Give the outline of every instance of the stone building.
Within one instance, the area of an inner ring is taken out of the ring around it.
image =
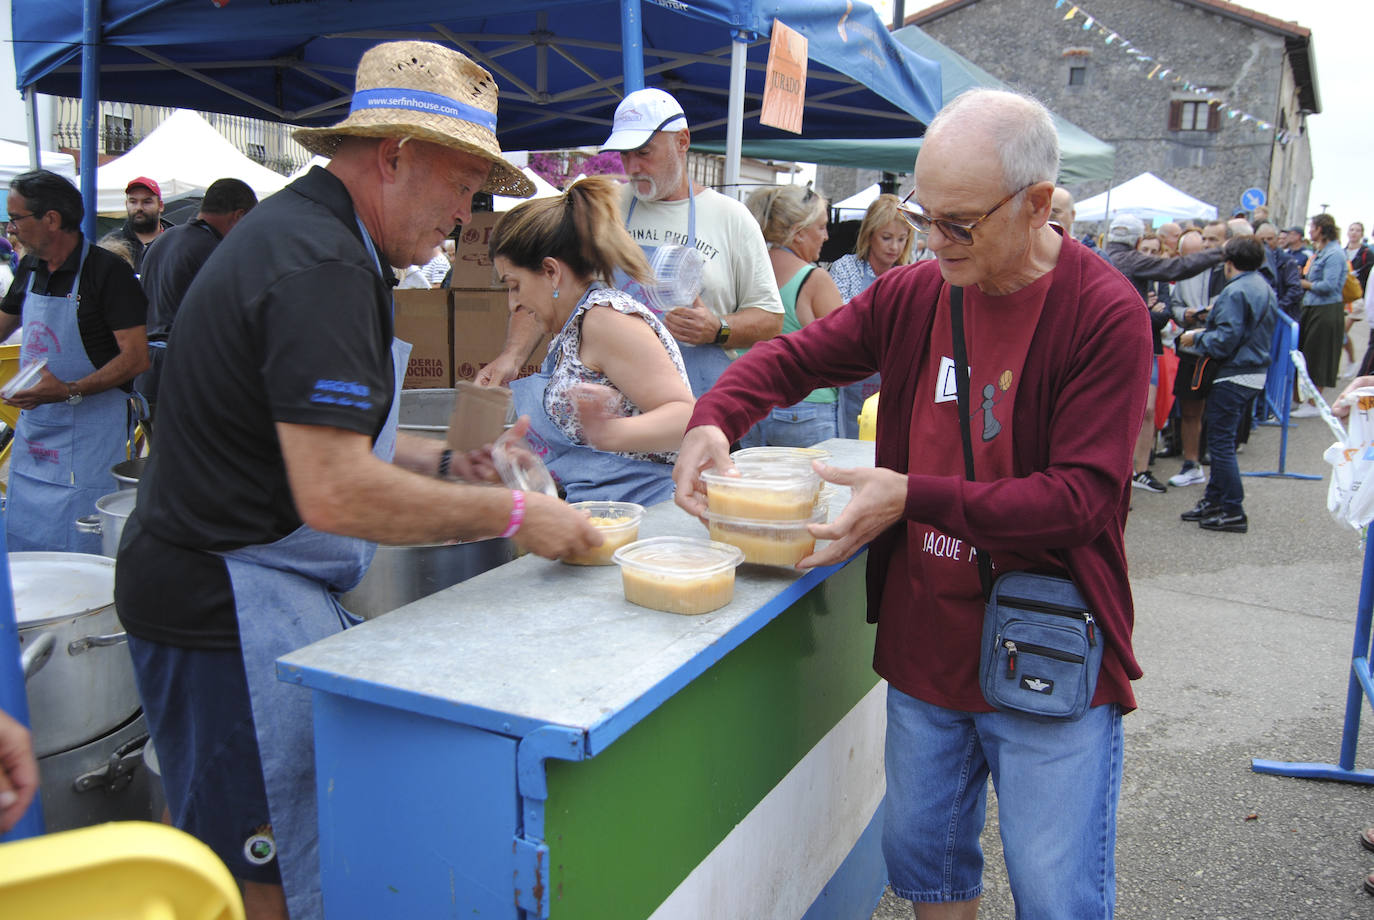
[[[1086,0],[1082,7],[1065,0],[946,0],[910,15],[905,19],[1014,87],[1031,93],[1060,115],[1116,147],[1114,183],[1104,180],[1070,188],[1079,200],[1147,171],[1193,196],[1213,204],[1224,217],[1240,208],[1243,191],[1253,187],[1265,190],[1271,216],[1281,225],[1305,223],[1312,166],[1306,119],[1321,110],[1310,30],[1222,0]],[[1138,54],[1122,49],[1124,39]]]

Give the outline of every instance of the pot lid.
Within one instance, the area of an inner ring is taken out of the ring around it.
[[[104,556],[74,553],[48,552],[16,552],[9,555],[16,619],[19,625],[35,625],[52,620],[69,618],[109,606],[113,603],[115,560]]]

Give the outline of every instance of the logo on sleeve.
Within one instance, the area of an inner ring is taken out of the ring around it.
[[[311,403],[336,405],[364,410],[371,409],[370,388],[358,382],[326,379],[321,378],[315,382],[310,398]]]

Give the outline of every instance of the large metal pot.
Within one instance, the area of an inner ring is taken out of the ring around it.
[[[111,467],[111,473],[117,484],[117,490],[136,490],[140,479],[149,461],[149,457],[138,457],[123,461]]]
[[[113,603],[114,561],[108,557],[84,554],[35,552],[9,554],[19,641],[26,679],[35,753],[38,758],[74,748],[104,735],[130,719],[140,708],[131,661]]]
[[[456,400],[456,388],[417,388],[401,390],[399,396],[398,429],[416,435],[441,440],[446,440],[450,420]]]
[[[343,607],[358,616],[370,619],[456,584],[511,560],[515,555],[514,542],[508,539],[495,538],[467,543],[409,546],[379,546],[372,565],[358,586],[339,598]]]
[[[113,731],[71,750],[39,758],[40,793],[46,830],[50,833],[112,821],[158,821],[166,804],[160,778],[145,765],[143,754],[148,742],[148,733],[143,716],[139,714]]]
[[[136,504],[137,489],[117,491],[104,496],[96,502],[96,514],[78,519],[75,523],[77,530],[87,533],[101,534],[101,554],[112,558],[117,555],[123,529]]]

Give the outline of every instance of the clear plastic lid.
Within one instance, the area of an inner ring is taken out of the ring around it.
[[[810,466],[810,461],[764,461],[747,459],[735,462],[735,469],[738,475],[713,469],[701,471],[701,479],[709,488],[717,486],[785,490],[814,490],[819,488],[819,477]]]
[[[805,531],[807,525],[814,523],[825,523],[827,512],[825,507],[818,505],[813,507],[810,518],[795,520],[785,520],[744,518],[708,511],[704,512],[704,516],[709,523],[713,523],[740,530],[757,530],[780,533],[796,531]]]
[[[596,525],[605,529],[613,529],[638,525],[644,514],[644,506],[635,503],[610,501],[589,500],[572,503],[571,507],[588,513],[593,519],[606,522]]]
[[[650,267],[655,277],[655,281],[643,287],[650,306],[662,312],[691,305],[701,292],[705,261],[702,255],[696,249],[674,244],[658,246],[653,256]]]
[[[744,553],[735,546],[700,538],[665,536],[639,540],[616,550],[612,560],[622,566],[660,575],[684,578],[707,577],[738,566],[744,559]]]
[[[731,454],[731,459],[737,464],[742,461],[765,462],[773,461],[802,462],[808,465],[815,460],[828,464],[831,454],[824,449],[809,447],[760,446],[740,449]]]
[[[504,485],[509,488],[529,492],[540,492],[558,498],[557,486],[552,476],[540,458],[534,454],[523,437],[514,437],[509,429],[493,443],[491,450],[493,464]]]
[[[0,396],[7,399],[20,392],[34,385],[40,378],[42,369],[46,366],[46,358],[39,358],[34,361],[22,366],[16,374],[0,387]]]

